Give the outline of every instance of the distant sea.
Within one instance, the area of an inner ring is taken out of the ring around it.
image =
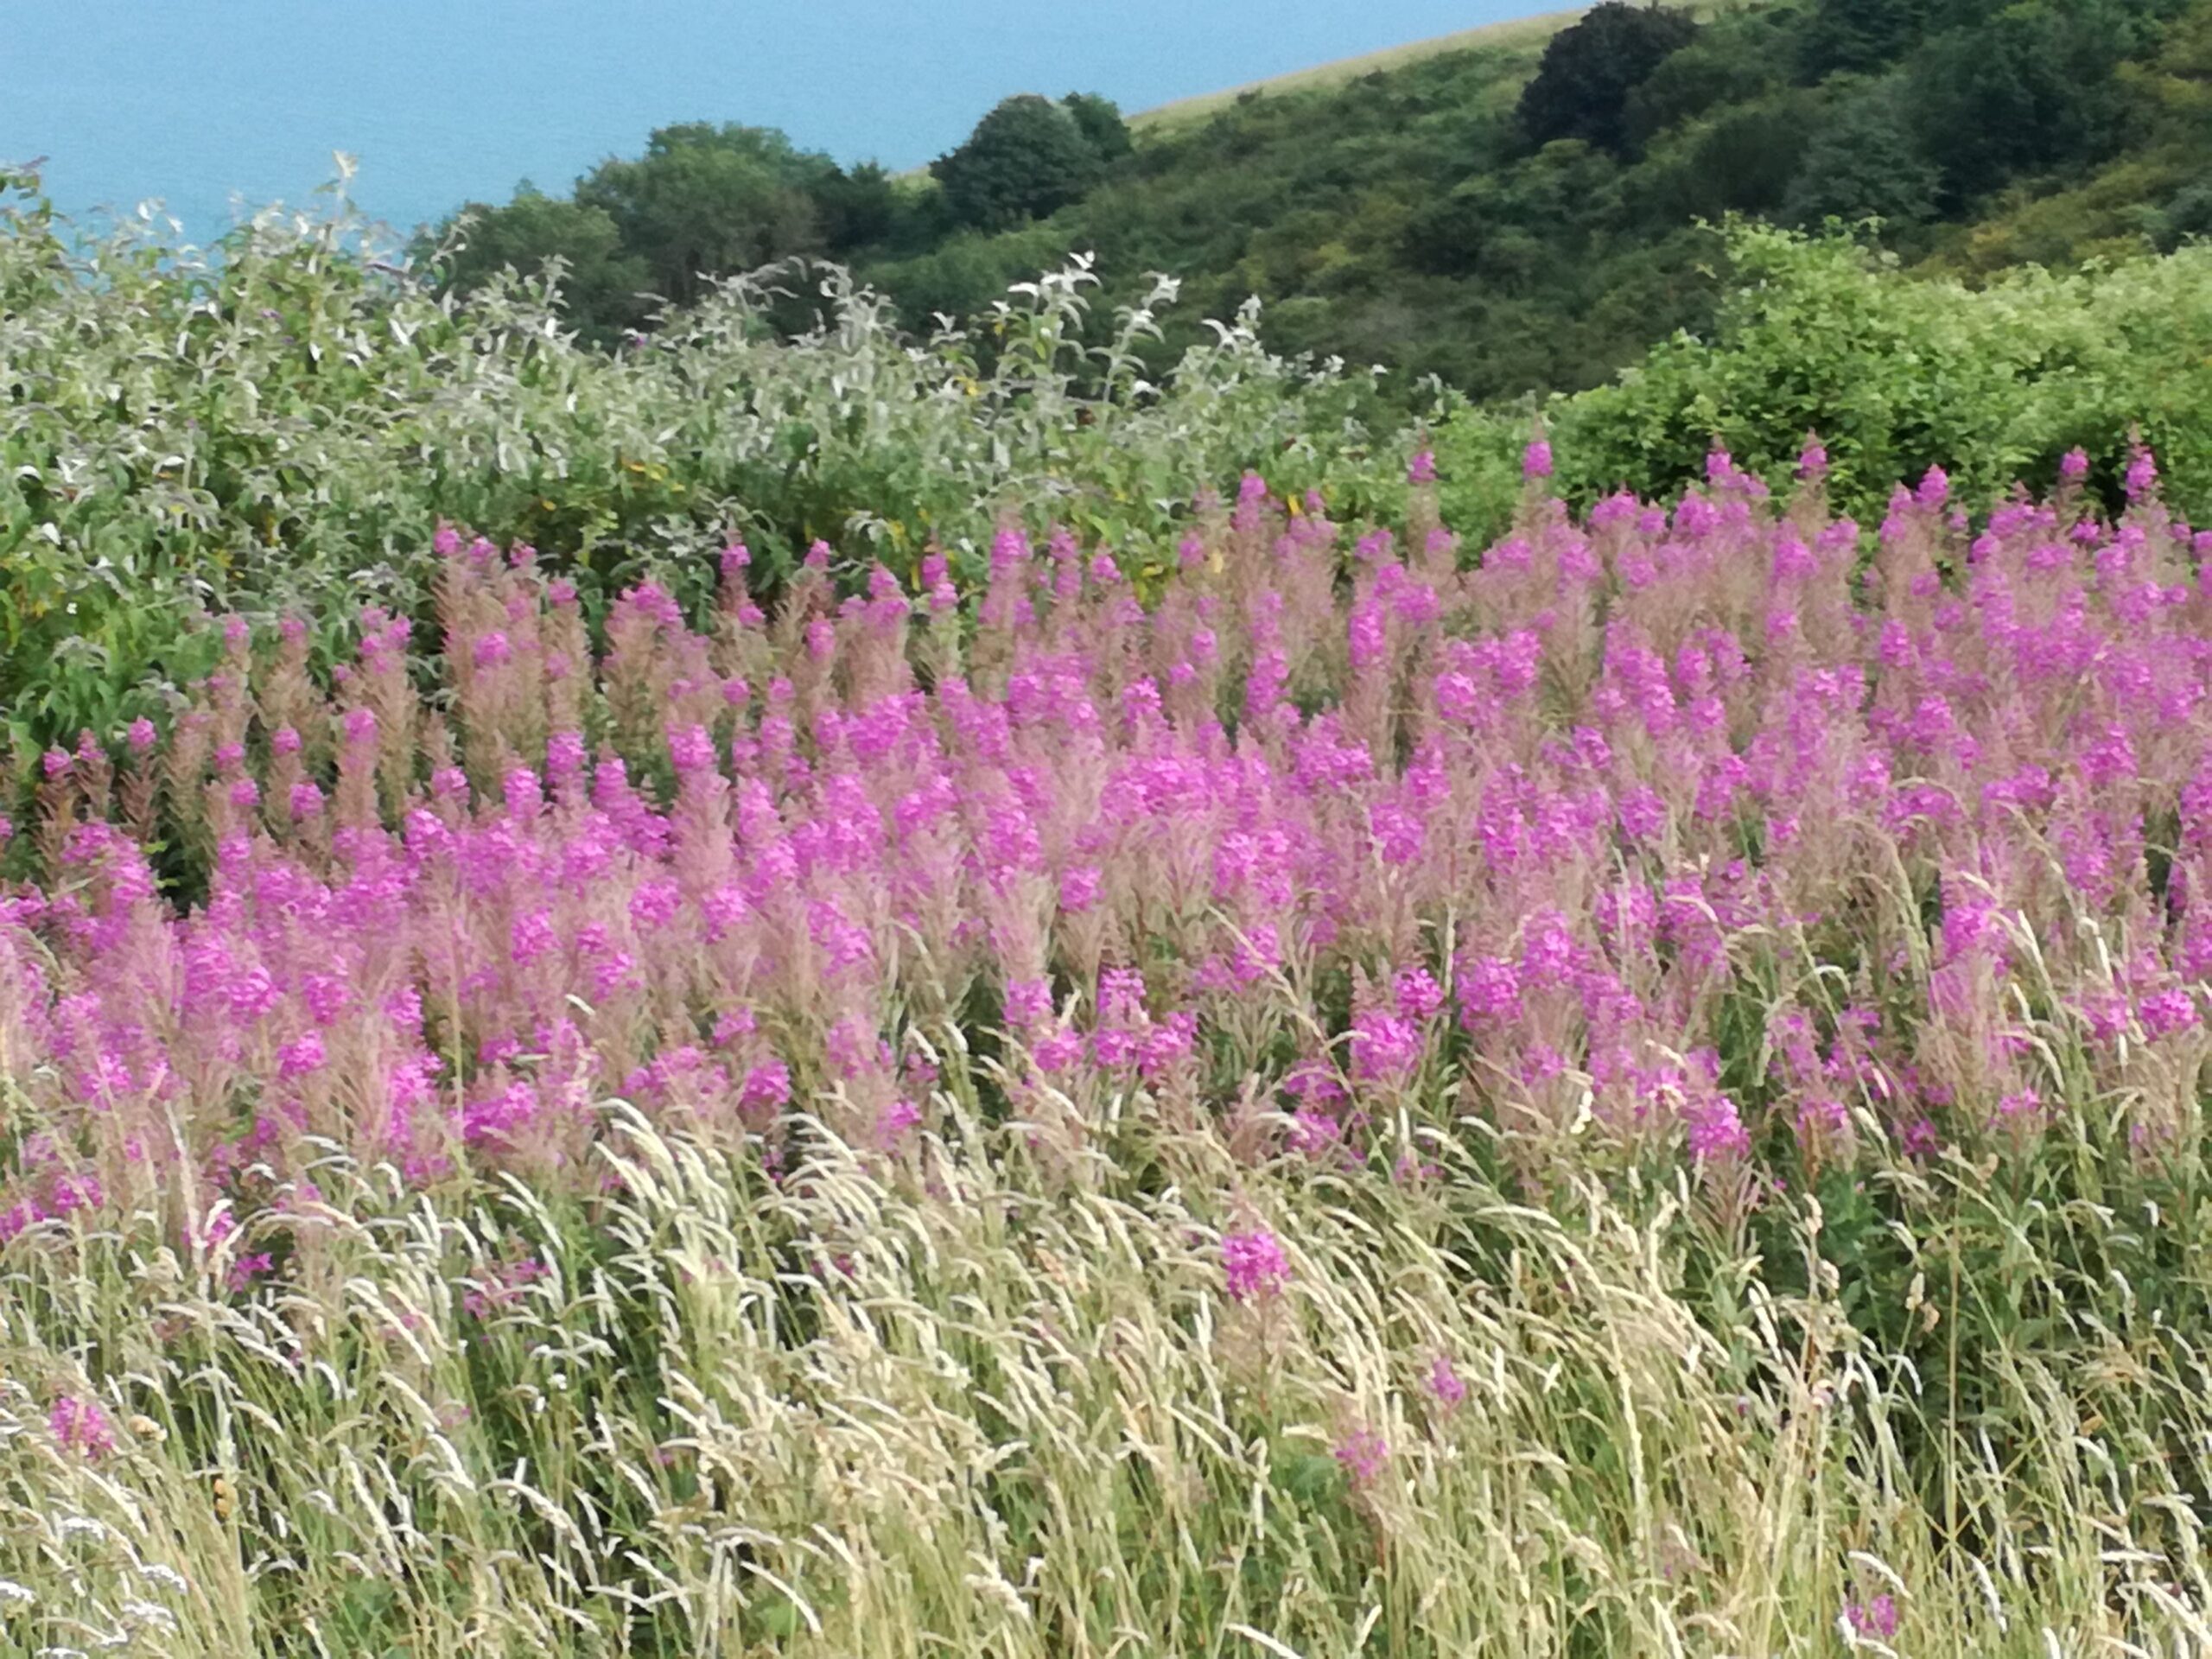
[[[1341,58],[1552,8],[1541,0],[0,0],[0,161],[46,156],[45,184],[65,212],[134,211],[139,200],[160,197],[194,240],[212,239],[246,210],[279,200],[303,206],[334,173],[333,150],[359,157],[352,194],[360,208],[404,232],[471,200],[505,200],[524,178],[556,194],[606,156],[638,153],[653,127],[692,118],[780,126],[802,147],[903,170],[954,146],[990,105],[1014,92],[1099,91],[1130,111]]]

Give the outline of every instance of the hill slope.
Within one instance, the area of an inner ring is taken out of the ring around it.
[[[2207,146],[2212,9],[2195,0],[1958,1],[1758,0],[1703,9],[1695,36],[1617,98],[1614,144],[1529,131],[1519,105],[1548,49],[1578,17],[1566,13],[1451,37],[1148,112],[1134,120],[1135,154],[1082,199],[1043,219],[991,234],[958,231],[861,261],[913,317],[974,312],[1001,286],[1085,248],[1122,284],[1154,268],[1182,276],[1193,315],[1219,315],[1256,295],[1270,345],[1440,377],[1477,397],[1596,385],[1675,329],[1707,327],[1720,290],[1719,242],[1699,226],[1734,213],[1815,227],[1827,215],[1882,217],[1886,240],[1910,259],[1986,272],[2028,257],[2052,263],[2162,245],[2212,219],[2212,202],[2188,194]]]
[[[947,162],[965,184],[843,168],[769,130],[685,126],[656,132],[645,156],[599,168],[566,200],[531,197],[489,212],[449,276],[461,287],[561,256],[574,318],[604,341],[647,322],[640,289],[688,304],[723,276],[791,255],[833,258],[891,296],[910,327],[982,314],[1014,284],[1091,252],[1110,302],[1133,301],[1154,271],[1179,278],[1185,304],[1147,354],[1155,371],[1254,298],[1271,348],[1388,369],[1390,395],[1417,404],[1428,376],[1481,400],[1598,386],[1678,330],[1707,331],[1730,277],[1715,224],[1734,214],[1802,227],[1878,218],[1885,243],[1912,264],[1967,273],[2160,248],[2212,225],[2212,194],[2196,180],[2212,142],[2212,0],[1750,0],[1658,10],[1610,2],[1414,44],[1122,118],[1097,98],[1007,99]]]
[[[1331,89],[1368,74],[1384,73],[1436,55],[1481,48],[1504,49],[1541,43],[1584,14],[1584,8],[1573,8],[1469,29],[1382,49],[1166,104],[1131,116],[1128,123],[1134,133],[1154,137],[1217,113],[1243,98]]]

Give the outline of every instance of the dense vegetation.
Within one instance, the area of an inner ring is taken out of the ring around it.
[[[1760,0],[1668,12],[1614,2],[1545,40],[1522,31],[1331,87],[1251,95],[1205,118],[1139,126],[1134,146],[1099,99],[1012,99],[935,169],[945,188],[784,153],[777,164],[813,209],[758,221],[767,246],[839,257],[893,296],[910,325],[976,314],[1014,283],[1091,251],[1117,296],[1157,270],[1182,278],[1193,317],[1227,315],[1257,295],[1271,348],[1391,366],[1402,403],[1433,372],[1476,398],[1597,385],[1676,328],[1707,327],[1726,285],[1724,249],[1699,223],[1739,213],[1801,228],[1879,215],[1885,244],[1914,263],[1966,272],[2169,248],[2212,224],[2200,162],[2212,133],[2212,4],[2176,0]],[[707,164],[705,151],[760,149],[762,136],[687,127],[659,135],[644,163],[609,163],[577,188],[577,213],[594,212],[607,171],[658,165],[700,223],[744,215],[747,193],[716,181],[753,162]],[[690,280],[658,235],[608,244],[612,211],[576,243],[569,283],[577,315],[597,323],[638,319],[637,268],[618,269],[605,250],[625,248],[663,294]],[[486,213],[460,273],[569,251],[563,212],[541,199]],[[979,146],[990,157],[991,188],[951,188]],[[1168,332],[1161,359],[1200,337],[1193,323]]]
[[[1337,514],[1389,519],[1403,507],[1391,467],[1421,442],[1371,378],[1283,360],[1264,349],[1256,313],[1201,332],[1168,281],[1110,310],[1079,268],[1014,293],[974,326],[916,346],[882,301],[824,265],[718,284],[649,335],[611,353],[576,337],[538,278],[439,297],[399,268],[364,257],[347,219],[260,224],[211,262],[131,230],[85,240],[20,180],[0,213],[0,692],[10,743],[22,753],[161,715],[219,651],[213,611],[308,619],[322,653],[347,648],[352,603],[363,594],[427,623],[434,570],[423,550],[442,520],[501,524],[575,582],[594,623],[617,592],[648,576],[696,603],[707,553],[743,534],[772,592],[817,540],[849,589],[878,557],[910,574],[932,545],[971,570],[1007,514],[1044,536],[1057,524],[1110,543],[1140,582],[1167,569],[1214,480],[1253,468],[1279,498],[1319,490]],[[1827,443],[1835,504],[1872,529],[1895,481],[1942,466],[1977,512],[2024,480],[2048,487],[2069,449],[2088,453],[2092,488],[2113,505],[2135,435],[2165,457],[2169,498],[2183,513],[2212,522],[2212,255],[2188,249],[2065,276],[2030,271],[1979,288],[1908,275],[1852,243],[1738,226],[1724,237],[1736,276],[1707,336],[1662,342],[1624,380],[1569,397],[1479,405],[1447,395],[1422,412],[1454,526],[1478,541],[1499,534],[1518,501],[1520,451],[1540,421],[1559,440],[1561,493],[1580,508],[1623,486],[1657,499],[1699,478],[1715,441],[1774,487],[1786,484],[1808,431]],[[1204,334],[1164,372],[1147,367],[1164,334]]]
[[[2057,494],[1967,528],[1939,475],[1907,493],[1872,553],[1826,510],[1817,453],[1786,500],[1721,456],[1672,510],[1618,498],[1571,518],[1535,444],[1510,537],[1464,561],[1416,454],[1392,524],[1357,531],[1249,477],[1201,511],[1146,601],[1109,546],[1006,525],[970,579],[936,555],[840,602],[823,559],[763,591],[747,546],[721,549],[702,607],[639,581],[588,627],[576,585],[524,547],[437,531],[431,628],[368,608],[343,662],[319,668],[305,626],[225,619],[218,664],[170,718],[45,753],[0,909],[0,1621],[10,1646],[182,1656],[1341,1654],[2183,1652],[2206,1637],[2212,1569],[2194,1513],[2212,1484],[2202,1333],[2212,1301],[2202,1088],[2212,944],[2212,599],[2143,453],[2108,523],[2067,465]]]
[[[742,283],[721,288],[639,346],[610,356],[566,332],[542,285],[496,284],[457,307],[360,251],[348,219],[260,224],[213,263],[129,230],[84,242],[23,182],[0,203],[0,696],[12,741],[33,746],[158,715],[218,650],[210,608],[310,619],[325,648],[343,639],[362,595],[428,620],[433,566],[423,550],[442,519],[500,524],[577,582],[594,620],[620,589],[650,575],[696,601],[702,556],[743,534],[772,587],[818,538],[835,542],[841,580],[881,556],[910,573],[928,543],[976,558],[1005,511],[1121,541],[1134,562],[1173,560],[1171,529],[1215,480],[1264,461],[1282,488],[1325,487],[1350,501],[1363,488],[1364,385],[1283,364],[1260,350],[1249,324],[1230,326],[1137,396],[1135,354],[1173,285],[1118,314],[1103,349],[1085,350],[1083,273],[1055,274],[981,321],[989,362],[963,333],[911,350],[877,301],[828,269],[805,273],[820,326],[795,334],[766,326],[776,298]]]
[[[1440,58],[1373,85],[1261,99],[1135,144],[1098,99],[1015,100],[920,184],[852,171],[747,129],[676,128],[563,198],[523,198],[426,281],[346,218],[260,220],[208,259],[132,228],[85,237],[15,177],[0,208],[0,1649],[172,1656],[1218,1655],[2190,1653],[2212,1646],[2211,1192],[2203,1112],[2212,1029],[2212,254],[2185,238],[2196,10],[2069,1],[1866,0],[1680,17],[1612,9],[1522,54]],[[1406,251],[1497,243],[1468,196],[1549,181],[1522,321],[1564,330],[1478,400],[1278,356],[1262,331],[1361,329],[1387,294],[1438,307],[1404,349],[1501,348],[1498,273]],[[1078,264],[924,338],[824,252],[905,283],[1020,273],[1117,200],[1164,202],[1185,182],[1184,237],[1225,255],[1120,304]],[[1803,146],[1773,211],[1806,218],[1868,157],[1903,256],[1853,235],[1630,214],[1670,164],[1731,207],[1729,120],[1761,109]],[[1243,284],[1237,193],[1282,180],[1301,116],[1315,146],[1298,189],[1375,218],[1260,308],[1202,321]],[[2053,130],[1949,152],[1945,124],[2015,90]],[[1594,317],[1581,251],[1653,310]],[[1378,117],[1383,101],[1466,75],[1480,97]],[[552,242],[576,253],[566,308],[534,264]],[[1998,270],[2032,245],[2078,269]],[[1456,130],[1487,170],[1449,175]]]
[[[2092,459],[2092,487],[2117,505],[2134,433],[2167,458],[2171,505],[2199,523],[2212,523],[2212,249],[2195,247],[2058,274],[2031,266],[1970,288],[1953,277],[1906,277],[1894,262],[1842,239],[1810,240],[1773,230],[1735,226],[1727,238],[1733,279],[1707,334],[1664,340],[1616,383],[1548,400],[1454,409],[1437,434],[1453,521],[1486,533],[1503,523],[1518,495],[1518,460],[1533,418],[1541,417],[1559,445],[1562,493],[1586,506],[1619,487],[1659,498],[1703,475],[1707,453],[1717,444],[1777,489],[1790,480],[1806,435],[1816,432],[1832,457],[1831,498],[1869,527],[1880,521],[1895,481],[1946,468],[1961,500],[1980,512],[2024,480],[2044,487],[2056,480],[2061,457],[2079,448]]]

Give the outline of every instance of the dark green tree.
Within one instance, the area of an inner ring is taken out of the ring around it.
[[[879,164],[870,161],[848,170],[836,169],[810,188],[828,251],[838,257],[889,241],[902,229],[902,201],[891,175]]]
[[[694,123],[664,128],[652,134],[643,157],[607,160],[578,184],[577,203],[603,212],[617,227],[626,249],[645,262],[655,290],[678,304],[696,302],[715,277],[751,270],[787,256],[825,251],[825,233],[817,197],[837,175],[836,165],[825,156],[797,150],[785,134],[773,129]]]
[[[1809,143],[1784,200],[1780,216],[1788,222],[1817,230],[1830,217],[1851,223],[1874,217],[1894,227],[1909,227],[1935,216],[1941,174],[1915,145],[1906,118],[1902,82],[1894,79],[1850,89],[1839,98]]]
[[[461,211],[469,219],[459,245],[446,257],[439,276],[443,287],[463,294],[474,290],[499,271],[511,269],[525,276],[538,276],[556,259],[564,266],[559,286],[568,314],[587,337],[603,341],[640,321],[648,308],[643,294],[652,285],[645,261],[624,249],[619,228],[605,210],[544,195],[525,181],[503,207],[471,203]],[[427,239],[430,246],[455,227],[450,220],[439,237]]]
[[[1529,139],[1539,145],[1564,138],[1579,138],[1616,155],[1626,155],[1630,148],[1626,109],[1629,95],[1646,80],[1669,56],[1691,43],[1699,27],[1688,13],[1660,6],[1633,6],[1622,0],[1605,0],[1548,41],[1536,74],[1523,92],[1518,105],[1520,124]]]
[[[1097,151],[1069,107],[1031,93],[1008,98],[986,114],[963,144],[931,164],[958,223],[981,229],[1004,228],[1027,218],[1045,215],[1079,198],[1099,176],[1103,168]]]
[[[1816,0],[1805,17],[1797,44],[1798,71],[1806,81],[1817,83],[1835,73],[1876,75],[1896,66],[1917,41],[1930,22],[1930,0]]]
[[[2145,6],[2136,0],[2023,0],[1974,25],[1948,30],[1928,40],[1912,60],[1908,95],[1918,149],[1942,167],[1945,193],[1954,205],[1967,202],[2017,177],[2101,156],[2117,139],[2128,111],[2113,81],[2114,69],[2150,30]]]
[[[1657,134],[1728,105],[1749,102],[1764,95],[1784,75],[1777,68],[1777,36],[1783,35],[1765,13],[1737,14],[1701,29],[1691,45],[1668,56],[1625,99],[1625,120],[1630,143],[1639,149]]]
[[[1071,92],[1061,101],[1101,162],[1109,165],[1132,154],[1132,137],[1117,104],[1098,94]]]

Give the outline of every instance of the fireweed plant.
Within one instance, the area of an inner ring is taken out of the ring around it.
[[[548,280],[498,282],[466,299],[434,297],[419,273],[391,261],[341,196],[311,214],[264,211],[212,254],[181,244],[153,218],[84,226],[54,213],[31,175],[0,169],[0,738],[40,748],[162,712],[169,694],[213,668],[211,613],[306,620],[318,662],[351,652],[353,614],[371,601],[432,630],[430,540],[442,519],[491,525],[532,546],[572,582],[594,630],[622,590],[654,580],[694,606],[712,592],[712,553],[737,532],[753,548],[756,586],[774,594],[817,537],[836,544],[841,582],[881,560],[910,582],[926,545],[978,566],[1002,517],[1062,524],[1122,549],[1134,580],[1168,563],[1192,496],[1256,466],[1278,490],[1323,487],[1340,506],[1370,482],[1402,503],[1397,478],[1370,460],[1370,378],[1268,353],[1250,307],[1165,369],[1144,366],[1178,291],[1166,277],[1109,312],[1086,257],[1018,285],[986,315],[912,339],[885,302],[832,267],[788,265],[733,281],[613,353],[579,343]]]
[[[1155,598],[1141,601],[1109,545],[1006,527],[971,592],[934,553],[841,601],[817,553],[764,607],[743,545],[721,552],[710,614],[640,582],[588,632],[575,584],[517,545],[439,531],[435,638],[372,608],[350,661],[315,672],[304,626],[234,623],[184,711],[44,754],[0,902],[0,1629],[23,1650],[201,1655],[2169,1653],[2212,1643],[2201,1510],[2212,1475],[2201,1080],[2212,932],[2212,593],[2142,454],[2118,523],[2088,511],[2077,476],[1970,525],[1931,474],[1867,537],[1827,511],[1816,447],[1786,502],[1721,456],[1672,508],[1618,498],[1577,521],[1550,495],[1540,444],[1512,534],[1473,559],[1438,522],[1426,457],[1396,528],[1351,530],[1251,480],[1198,513]]]

